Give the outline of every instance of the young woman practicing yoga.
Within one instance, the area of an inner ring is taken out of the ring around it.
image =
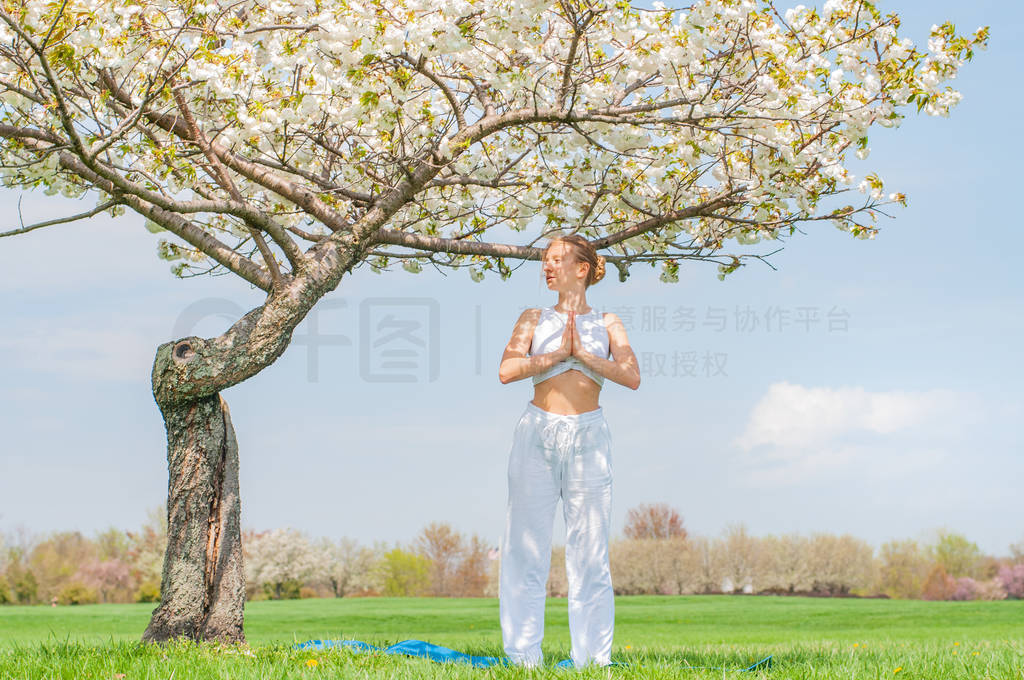
[[[514,663],[529,666],[540,665],[547,578],[550,566],[553,520],[557,502],[561,498],[567,531],[566,557],[572,661],[576,667],[591,663],[609,665],[614,623],[614,607],[608,555],[611,496],[611,434],[597,399],[605,378],[636,390],[640,383],[639,368],[621,320],[614,314],[594,311],[586,302],[585,289],[603,277],[605,261],[586,239],[576,234],[553,239],[544,251],[543,270],[549,289],[559,293],[556,306],[526,310],[519,318],[500,362],[499,379],[505,384],[533,376],[534,394],[515,428],[508,469],[508,501],[506,527],[501,548],[499,596],[501,623],[505,652]]]

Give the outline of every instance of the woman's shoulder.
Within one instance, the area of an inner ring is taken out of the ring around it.
[[[529,322],[535,322],[539,320],[545,308],[534,308],[524,308],[521,313],[516,323]]]

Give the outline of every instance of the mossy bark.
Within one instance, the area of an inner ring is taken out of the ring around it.
[[[240,525],[240,504],[238,474],[238,448],[227,404],[218,393],[208,397],[179,404],[161,405],[168,438],[167,454],[169,473],[168,504],[168,541],[162,577],[161,600],[143,636],[143,641],[160,642],[180,637],[196,640],[218,640],[231,643],[244,642],[243,618],[245,592]]]
[[[308,279],[297,280],[268,297],[266,303],[246,313],[222,335],[207,339],[191,336],[159,345],[152,369],[152,392],[164,419],[167,437],[168,489],[168,540],[162,576],[161,601],[143,635],[143,641],[160,642],[176,638],[245,642],[243,624],[245,589],[240,524],[239,451],[227,404],[221,396],[222,391],[257,374],[281,356],[289,344],[293,330],[319,298],[334,288],[354,259],[338,258],[330,252],[317,259]]]

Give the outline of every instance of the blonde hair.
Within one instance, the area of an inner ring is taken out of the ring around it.
[[[570,234],[552,239],[545,249],[545,254],[552,245],[559,241],[564,242],[572,246],[575,257],[578,262],[585,262],[590,265],[586,282],[587,287],[600,281],[605,276],[605,258],[597,253],[593,245],[585,238],[577,234]]]

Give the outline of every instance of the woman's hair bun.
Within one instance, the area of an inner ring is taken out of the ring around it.
[[[605,266],[606,260],[604,256],[598,254],[597,259],[597,263],[592,276],[592,284],[601,280],[605,274]]]

